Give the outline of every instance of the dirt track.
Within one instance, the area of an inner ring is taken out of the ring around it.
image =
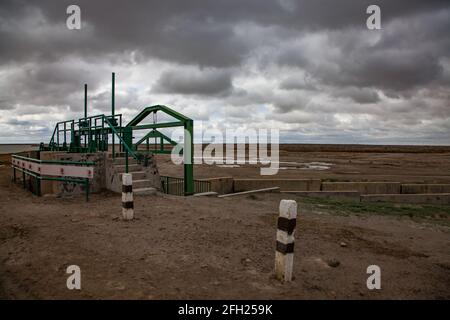
[[[138,299],[193,298],[221,299],[232,298],[284,299],[313,298],[424,298],[429,299],[450,298],[450,234],[448,228],[431,223],[416,222],[407,217],[377,216],[339,216],[327,214],[320,205],[312,206],[302,202],[301,198],[289,197],[297,200],[300,205],[294,267],[295,281],[283,285],[271,277],[274,259],[275,224],[279,201],[287,195],[269,194],[230,199],[186,198],[164,195],[135,197],[136,221],[124,222],[119,219],[121,202],[120,195],[105,193],[93,195],[89,203],[85,203],[82,197],[69,199],[37,198],[11,182],[9,168],[1,167],[0,172],[0,292],[1,298],[134,298]],[[366,267],[372,264],[380,265],[382,272],[382,291],[369,291],[366,287]],[[82,276],[82,291],[71,291],[66,288],[66,267],[72,264],[80,265]]]

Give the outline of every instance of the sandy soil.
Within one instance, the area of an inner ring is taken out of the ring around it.
[[[186,198],[166,195],[140,196],[135,198],[136,218],[133,222],[120,221],[121,196],[107,192],[93,195],[90,202],[84,202],[82,196],[68,199],[35,196],[10,182],[10,168],[0,166],[0,297],[13,299],[22,298],[60,298],[165,299],[169,298],[244,299],[278,299],[355,298],[359,299],[402,298],[450,299],[450,232],[448,227],[427,223],[418,223],[407,217],[377,216],[342,216],[324,213],[319,206],[312,207],[294,196],[271,194],[233,198]],[[294,269],[295,280],[291,283],[283,284],[272,278],[277,213],[279,201],[283,198],[297,199],[300,208],[297,229]],[[416,174],[447,180],[449,154],[414,154],[407,158],[391,154],[390,161],[398,163],[387,175],[402,175],[402,179],[406,179],[414,166]],[[72,292],[66,288],[66,267],[73,264],[81,266],[82,290]],[[381,267],[382,290],[369,291],[366,286],[366,268],[373,263]],[[337,161],[327,154],[304,154],[295,161],[326,159],[337,163],[331,170],[341,170]],[[230,168],[196,168],[200,176],[228,175]],[[288,176],[302,177],[315,173],[289,169],[280,174]],[[255,172],[239,168],[232,171],[234,175],[251,176]],[[372,154],[371,160],[367,156],[359,161],[384,161],[385,155]],[[425,160],[441,162],[439,171],[424,164]],[[356,163],[353,167],[345,166],[345,170],[358,171],[362,164]],[[357,160],[354,154],[338,161]],[[376,175],[386,169],[367,169]]]

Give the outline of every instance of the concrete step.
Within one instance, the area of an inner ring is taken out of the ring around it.
[[[156,195],[157,192],[155,188],[149,187],[147,188],[140,188],[134,189],[133,187],[133,194],[138,195]]]
[[[136,164],[128,165],[129,173],[133,172],[142,171],[142,169],[141,165]],[[124,165],[115,165],[115,167],[118,173],[125,173],[126,169],[126,166]]]
[[[150,187],[151,185],[151,184],[150,180],[146,179],[143,179],[139,180],[132,180],[133,188],[137,189]]]
[[[142,180],[146,178],[146,173],[143,171],[134,171],[136,172],[131,172],[133,181],[138,180]],[[122,174],[124,173],[120,173],[119,176],[121,182],[122,180]]]

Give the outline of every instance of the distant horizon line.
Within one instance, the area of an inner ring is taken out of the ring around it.
[[[409,147],[407,146],[413,147],[418,146],[422,147],[426,146],[435,147],[450,147],[450,143],[448,144],[394,144],[372,143],[340,143],[336,142],[332,143],[314,142],[280,142],[279,145],[346,145],[369,146],[394,146]],[[33,142],[28,143],[0,143],[0,145],[35,145],[39,147],[40,143]],[[217,145],[222,144],[243,144],[241,143],[216,143]],[[201,145],[216,144],[212,143],[205,142]],[[193,145],[199,145],[202,143],[195,143],[194,141]],[[163,145],[170,145],[168,142]],[[244,143],[245,145],[250,144],[248,143]],[[154,145],[151,142],[150,145]],[[112,145],[111,143],[107,145]],[[116,144],[117,146],[120,144]],[[255,144],[257,143],[252,143]]]

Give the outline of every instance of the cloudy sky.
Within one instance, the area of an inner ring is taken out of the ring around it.
[[[355,0],[299,0],[119,1],[41,1],[0,0],[0,143],[48,141],[55,123],[62,120],[82,117],[83,110],[83,84],[89,83],[89,114],[109,113],[111,96],[111,72],[116,72],[116,110],[129,120],[145,106],[164,103],[210,128],[222,129],[279,128],[282,142],[328,143],[423,144],[450,144],[450,1],[398,0],[375,1]],[[66,7],[75,3],[81,7],[81,30],[69,30],[66,26]],[[366,26],[367,8],[372,3],[381,7],[381,30],[368,30]]]

